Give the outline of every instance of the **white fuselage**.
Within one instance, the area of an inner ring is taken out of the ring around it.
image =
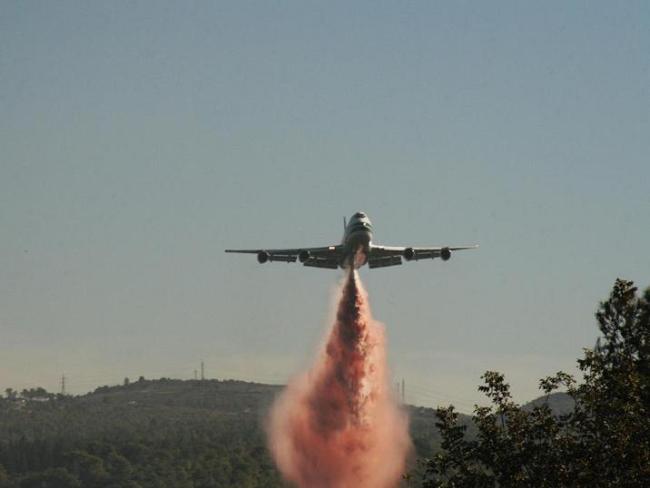
[[[351,218],[345,228],[342,244],[345,248],[345,256],[341,265],[346,266],[352,263],[356,269],[366,264],[373,234],[373,230],[371,222],[365,213],[361,212],[357,212]]]

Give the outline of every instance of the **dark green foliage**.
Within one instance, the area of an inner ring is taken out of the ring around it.
[[[585,351],[578,364],[584,375],[583,382],[577,385],[572,377],[562,372],[540,381],[540,387],[548,397],[558,388],[565,388],[573,401],[572,408],[559,415],[553,412],[547,402],[535,402],[523,408],[513,402],[503,375],[489,371],[483,376],[484,384],[479,388],[491,402],[490,407],[476,407],[473,417],[478,433],[475,439],[466,438],[464,426],[460,425],[453,407],[438,410],[438,427],[442,436],[442,450],[427,462],[423,484],[425,488],[442,487],[561,487],[565,486],[580,487],[609,486],[620,487],[650,487],[650,289],[640,298],[632,282],[617,279],[609,299],[600,304],[596,317],[602,336],[594,349]]]
[[[232,381],[187,381],[169,380],[149,381],[143,380],[118,387],[101,387],[91,394],[75,397],[38,393],[0,399],[0,488],[98,487],[105,488],[188,487],[264,487],[283,486],[265,447],[265,436],[261,428],[263,416],[279,387]]]
[[[183,487],[191,488],[226,487],[266,487],[283,486],[267,450],[263,425],[266,412],[281,387],[234,381],[186,381],[163,379],[153,381],[142,379],[135,382],[124,382],[119,386],[102,386],[90,394],[76,397],[50,394],[37,389],[39,394],[23,397],[15,392],[0,399],[0,488],[28,486],[85,486],[108,488]],[[409,408],[413,439],[419,456],[429,456],[439,448],[440,438],[434,427],[435,410],[421,408]],[[465,416],[460,421],[470,423],[469,418]]]
[[[18,484],[19,488],[79,488],[82,486],[94,486],[92,485],[82,485],[79,480],[79,479],[70,474],[65,468],[50,468],[46,470],[38,473],[31,473],[26,475],[21,478]]]

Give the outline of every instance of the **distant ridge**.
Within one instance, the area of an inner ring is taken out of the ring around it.
[[[563,392],[555,392],[547,396],[545,395],[537,398],[521,406],[523,410],[530,411],[535,407],[547,404],[555,415],[565,415],[573,411],[575,406],[575,401],[571,396]]]

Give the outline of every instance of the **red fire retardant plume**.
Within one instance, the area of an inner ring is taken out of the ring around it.
[[[302,488],[392,488],[397,486],[405,468],[406,457],[411,448],[406,415],[397,405],[389,387],[383,326],[373,320],[365,293],[356,272],[351,270],[343,286],[335,322],[315,363],[309,371],[292,380],[273,405],[268,422],[270,448],[276,463],[285,479]]]

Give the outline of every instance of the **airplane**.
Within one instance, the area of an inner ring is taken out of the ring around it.
[[[276,261],[290,263],[300,261],[304,266],[329,269],[346,268],[353,267],[357,269],[366,264],[371,269],[398,265],[402,265],[402,257],[407,261],[440,258],[444,261],[450,260],[452,251],[471,249],[477,249],[478,245],[471,246],[417,247],[401,247],[376,245],[372,243],[373,227],[366,213],[358,211],[351,217],[348,224],[344,217],[344,232],[341,244],[321,247],[310,247],[286,249],[251,249],[245,250],[225,249],[226,253],[241,253],[256,254],[259,264]]]

